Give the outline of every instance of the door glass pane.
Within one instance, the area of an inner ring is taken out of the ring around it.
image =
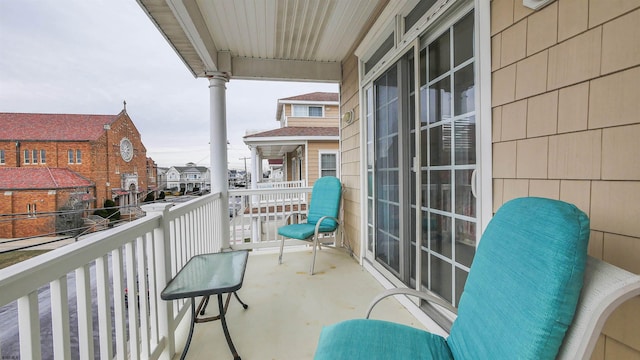
[[[473,170],[471,169],[464,170],[455,170],[455,213],[461,215],[471,217],[475,217],[476,213],[476,202],[471,189],[471,181]]]
[[[474,18],[473,20],[474,13],[472,12],[463,17],[453,28],[454,40],[454,66],[458,66],[465,61],[473,57],[473,34]]]
[[[452,243],[451,245],[452,237],[451,218],[447,216],[431,213],[431,217],[430,248],[431,250],[440,254],[450,259],[452,258]]]
[[[452,265],[449,263],[435,256],[431,256],[431,289],[445,299],[450,302],[452,301]]]
[[[465,114],[474,110],[475,108],[475,97],[474,74],[473,63],[472,63],[459,70],[454,73],[454,115]]]
[[[429,172],[430,178],[430,203],[429,201],[430,208],[440,210],[447,212],[451,212],[451,170],[436,170]]]
[[[455,261],[470,268],[473,257],[475,256],[476,243],[476,223],[458,219],[456,219],[455,248],[456,252]]]
[[[460,301],[460,298],[463,292],[464,286],[466,282],[468,276],[468,272],[459,268],[456,268],[456,282],[455,280],[456,288],[456,298],[455,305],[457,308]]]
[[[446,77],[429,87],[429,123],[440,121],[451,118],[451,91],[450,78]]]
[[[429,130],[430,136],[429,135],[430,149],[430,165],[433,166],[451,165],[451,127],[449,123],[446,123],[441,125],[434,127]]]
[[[442,75],[450,69],[450,35],[448,30],[439,37],[439,38],[429,45],[429,79],[430,81]]]
[[[456,120],[454,132],[455,132],[455,165],[461,165],[476,164],[476,135],[475,130],[476,126],[475,121],[475,116],[472,116]]]

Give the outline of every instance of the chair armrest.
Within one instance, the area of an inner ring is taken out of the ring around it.
[[[306,213],[298,211],[299,212],[293,212],[287,215],[284,220],[284,224],[288,224],[289,221],[292,216],[297,215],[303,215],[301,216],[306,217]]]
[[[385,298],[390,296],[399,295],[406,295],[418,297],[419,299],[439,305],[444,307],[450,311],[457,313],[457,309],[451,307],[450,303],[442,299],[431,294],[407,288],[392,288],[384,291],[375,297],[371,303],[370,302],[369,308],[366,314],[366,318],[368,319],[372,310],[376,304]]]
[[[319,231],[319,228],[324,220],[328,218],[328,219],[332,219],[339,225],[340,223],[338,219],[334,217],[330,216],[323,216],[316,222],[315,233],[317,235]]]

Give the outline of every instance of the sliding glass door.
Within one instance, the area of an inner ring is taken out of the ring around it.
[[[365,88],[367,190],[367,258],[411,287],[416,287],[418,280],[422,289],[430,290],[450,302],[452,306],[457,306],[475,251],[477,230],[477,201],[473,184],[476,170],[476,121],[475,102],[474,13],[470,12],[422,38],[418,49],[411,48]],[[419,57],[417,67],[414,62],[414,53]],[[419,95],[416,105],[416,90]],[[414,115],[419,108],[419,117]]]

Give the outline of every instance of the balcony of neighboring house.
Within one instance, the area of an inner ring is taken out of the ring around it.
[[[82,240],[7,268],[0,270],[0,316],[5,325],[0,336],[0,351],[4,357],[29,359],[48,358],[178,358],[185,344],[190,318],[190,301],[162,301],[159,294],[166,284],[195,254],[219,252],[221,248],[251,249],[243,285],[238,293],[249,306],[246,311],[232,298],[227,315],[229,330],[239,354],[246,359],[282,358],[291,359],[311,358],[322,326],[346,319],[364,317],[368,303],[384,288],[369,272],[365,271],[336,238],[336,248],[324,248],[318,253],[315,276],[307,274],[312,251],[298,242],[286,242],[283,264],[278,264],[277,248],[280,240],[260,231],[256,240],[245,242],[243,231],[253,232],[251,221],[243,225],[244,211],[237,213],[230,223],[230,229],[224,229],[225,206],[222,195],[215,193],[177,205],[162,203],[143,206],[148,216],[110,230],[93,234]],[[231,357],[218,321],[195,325],[195,333],[187,358],[220,358]],[[420,327],[420,323],[394,299],[386,301],[377,316]],[[268,195],[273,189],[247,191],[239,190],[230,195],[248,203]],[[268,216],[274,221],[280,221],[288,215],[283,203],[270,199],[270,205],[281,210]],[[298,199],[311,188],[295,188]],[[210,305],[206,314],[215,315],[217,308]],[[231,234],[230,241],[223,241],[227,233]]]

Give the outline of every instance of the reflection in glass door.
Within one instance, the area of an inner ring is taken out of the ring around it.
[[[422,223],[421,270],[422,285],[457,306],[475,252],[476,242],[476,199],[473,193],[472,184],[476,167],[476,143],[474,53],[473,45],[474,15],[472,11],[436,38],[428,40],[420,54],[421,146],[422,203],[420,209]]]

